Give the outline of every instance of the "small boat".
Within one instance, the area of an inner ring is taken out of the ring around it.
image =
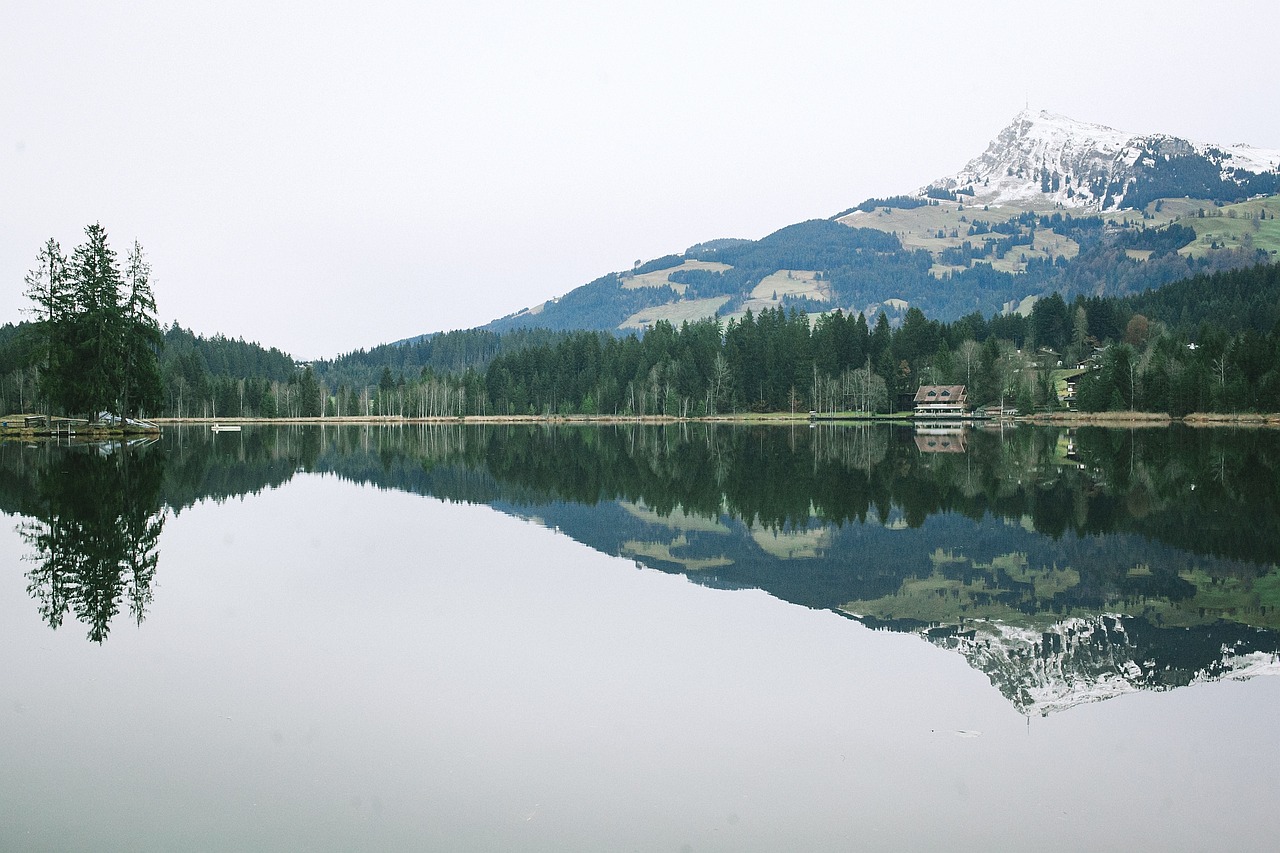
[[[211,431],[216,433],[219,432],[238,432],[242,429],[240,425],[231,424],[229,425],[218,424],[216,423],[211,426]]]

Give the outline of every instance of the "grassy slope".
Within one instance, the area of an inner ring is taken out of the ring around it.
[[[1211,205],[1198,205],[1196,210],[1189,210],[1180,221],[1196,230],[1198,239],[1181,251],[1186,255],[1199,256],[1210,253],[1215,242],[1221,247],[1230,248],[1261,249],[1273,254],[1280,254],[1280,213],[1280,197],[1272,196],[1217,208]],[[1268,218],[1263,220],[1258,219],[1260,211],[1265,211]],[[1199,209],[1205,209],[1205,218],[1200,218],[1198,214]]]
[[[683,321],[693,322],[714,315],[729,299],[728,295],[703,299],[684,300],[646,308],[634,313],[618,326],[621,330],[641,330],[661,320],[665,320],[678,328]]]
[[[687,286],[683,283],[671,282],[669,278],[670,274],[678,271],[697,270],[705,270],[719,273],[732,267],[722,263],[691,260],[669,268],[636,275],[624,274],[622,285],[623,289],[632,289],[644,287],[653,287],[670,286],[679,293],[683,295]]]

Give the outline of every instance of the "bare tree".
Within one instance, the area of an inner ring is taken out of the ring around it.
[[[965,383],[967,387],[972,388],[972,369],[980,363],[982,346],[972,339],[967,339],[960,344],[957,353],[957,360],[965,369]]]

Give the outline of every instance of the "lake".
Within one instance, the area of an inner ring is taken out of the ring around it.
[[[1280,433],[1221,429],[931,428],[827,424],[813,427],[677,426],[254,426],[236,434],[173,426],[157,441],[127,447],[0,443],[0,716],[0,849],[8,851],[448,851],[1271,850],[1279,827],[1280,749]]]

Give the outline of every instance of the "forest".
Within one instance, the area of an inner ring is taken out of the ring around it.
[[[769,309],[726,324],[711,319],[676,327],[659,322],[642,336],[617,337],[595,332],[573,332],[557,342],[496,357],[485,370],[486,406],[490,413],[667,415],[684,417],[751,411],[890,412],[909,407],[906,400],[920,384],[965,384],[973,405],[998,404],[1027,412],[1059,409],[1062,378],[1079,378],[1078,403],[1086,411],[1139,409],[1181,415],[1193,412],[1280,411],[1280,266],[1264,265],[1202,276],[1122,299],[1078,296],[1069,303],[1056,293],[1038,301],[1028,316],[971,314],[949,324],[928,319],[917,307],[908,310],[901,325],[893,329],[883,313],[870,325],[862,315],[847,316],[839,311],[811,318],[800,310]]]
[[[1078,296],[1069,303],[1056,293],[1038,302],[1028,316],[971,314],[951,323],[937,322],[913,307],[895,328],[882,313],[870,324],[864,316],[834,312],[813,317],[798,309],[770,309],[724,323],[714,318],[675,327],[660,321],[641,335],[580,331],[523,337],[516,346],[497,346],[486,330],[452,333],[451,349],[465,351],[464,340],[487,343],[471,347],[472,360],[396,371],[384,361],[377,385],[330,384],[325,405],[326,414],[358,413],[430,416],[477,414],[700,416],[747,412],[800,411],[886,413],[908,407],[906,401],[921,383],[966,384],[973,405],[998,404],[1026,412],[1058,409],[1065,375],[1078,377],[1078,405],[1085,410],[1137,409],[1181,415],[1194,411],[1280,411],[1280,266],[1263,266],[1199,276],[1125,299]]]
[[[1280,412],[1280,266],[1272,264],[1200,275],[1124,298],[1077,295],[1069,301],[1055,292],[1037,302],[1028,315],[972,313],[944,323],[912,306],[895,326],[883,312],[873,319],[840,311],[811,315],[798,307],[768,309],[724,322],[717,317],[675,326],[663,321],[634,334],[538,329],[458,331],[347,354],[334,360],[299,365],[282,351],[220,336],[206,338],[175,324],[144,339],[158,353],[154,380],[110,387],[102,394],[147,416],[250,417],[531,415],[708,416],[750,412],[890,413],[910,408],[910,398],[921,384],[965,384],[971,405],[1011,406],[1024,413],[1060,409],[1067,379],[1075,380],[1075,404],[1084,411],[1135,410],[1165,412]],[[57,380],[48,321],[0,327],[0,411],[84,411],[88,399],[76,384]],[[752,266],[759,243],[738,243],[724,247],[743,268]],[[807,239],[789,245],[796,254],[822,250]],[[840,227],[829,242],[867,238]],[[772,253],[788,245],[788,234],[779,233]],[[132,260],[126,279],[139,286]]]

